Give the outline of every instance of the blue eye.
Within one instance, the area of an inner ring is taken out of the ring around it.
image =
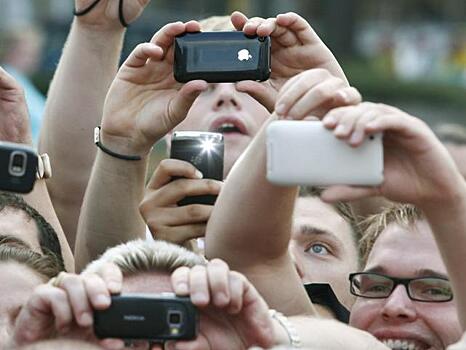
[[[324,245],[320,244],[313,244],[306,250],[309,252],[319,255],[325,255],[329,254],[329,252],[327,248]]]

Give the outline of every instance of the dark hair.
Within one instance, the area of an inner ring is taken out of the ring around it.
[[[65,270],[63,257],[59,240],[56,232],[40,213],[25,202],[23,198],[18,195],[12,193],[0,192],[0,212],[6,208],[10,208],[23,211],[29,218],[33,219],[38,230],[38,239],[43,255],[51,255],[56,258],[62,270]]]
[[[9,244],[8,243],[0,245],[0,261],[5,263],[14,262],[26,266],[42,276],[44,278],[44,282],[58,274],[62,270],[59,261],[55,256],[49,255],[42,255],[29,249],[25,246],[21,246],[18,244]]]

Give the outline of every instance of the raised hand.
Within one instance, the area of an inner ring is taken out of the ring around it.
[[[263,83],[248,81],[239,82],[236,88],[240,91],[249,93],[260,102],[271,112],[278,106],[275,102],[276,95],[287,80],[303,71],[314,68],[323,68],[327,70],[333,75],[347,82],[346,78],[339,64],[331,52],[325,45],[306,20],[297,14],[292,12],[281,14],[274,18],[265,19],[256,17],[249,19],[240,12],[234,12],[231,16],[231,20],[236,29],[244,31],[246,34],[264,36],[270,35],[272,40],[271,59],[272,70],[270,79]]]
[[[391,106],[366,102],[355,106],[337,108],[331,111],[324,117],[323,122],[326,127],[333,130],[336,137],[345,140],[353,147],[358,147],[368,135],[380,132],[384,132],[384,182],[378,187],[362,187],[332,186],[323,193],[322,198],[328,201],[357,199],[376,195],[380,195],[394,201],[412,203],[422,208],[433,203],[439,204],[454,197],[460,183],[464,181],[448,152],[431,130],[423,121]]]
[[[145,195],[139,209],[154,238],[164,240],[181,245],[191,239],[204,236],[207,222],[213,209],[213,205],[194,204],[183,206],[177,206],[177,202],[187,196],[200,195],[217,195],[224,183],[210,179],[202,179],[202,174],[190,163],[174,159],[164,159],[157,167],[147,187]],[[173,181],[172,177],[184,177]]]
[[[12,76],[7,73],[4,69],[0,67],[0,140],[18,143],[28,144],[32,144],[32,140],[29,116],[23,89]]]
[[[175,36],[187,32],[193,32],[201,30],[198,22],[191,21],[186,23],[178,22],[166,25],[155,34],[149,43],[139,44],[133,51],[120,69],[110,88],[104,107],[104,114],[102,122],[102,136],[103,142],[109,148],[116,152],[124,154],[144,155],[148,154],[153,144],[166,134],[185,118],[190,107],[199,94],[207,88],[207,82],[199,80],[191,81],[183,85],[176,82],[173,77],[173,45]]]

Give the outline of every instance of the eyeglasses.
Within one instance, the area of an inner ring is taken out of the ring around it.
[[[364,272],[359,273],[354,273],[349,275],[349,279],[351,284],[350,290],[351,294],[360,297],[378,299],[389,297],[395,288],[401,284],[405,286],[408,295],[411,300],[425,302],[447,302],[453,300],[453,293],[448,279],[436,277],[405,278],[396,278],[376,273]]]

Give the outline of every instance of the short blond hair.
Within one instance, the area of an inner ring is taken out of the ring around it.
[[[359,246],[360,255],[364,264],[366,263],[369,255],[376,241],[382,232],[392,223],[399,225],[406,228],[412,226],[415,222],[424,219],[423,213],[414,205],[406,204],[395,204],[386,208],[379,213],[370,216],[361,222],[361,227],[364,233],[360,241]]]
[[[212,16],[210,17],[209,17],[199,21],[199,22],[201,26],[201,31],[235,31],[235,29],[232,23],[231,24],[230,16]]]
[[[88,265],[84,272],[97,272],[105,263],[113,263],[117,265],[125,276],[132,275],[143,272],[154,272],[171,273],[178,268],[183,266],[190,267],[197,265],[206,265],[206,259],[180,246],[159,240],[150,241],[140,239],[118,245],[109,249],[99,258]]]

